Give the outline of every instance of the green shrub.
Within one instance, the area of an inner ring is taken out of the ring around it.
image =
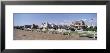
[[[69,34],[70,36],[70,33],[68,32],[64,32],[63,35],[68,35]]]

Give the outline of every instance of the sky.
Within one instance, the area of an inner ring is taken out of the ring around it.
[[[45,22],[47,22],[56,24],[60,25],[58,24],[67,24],[68,25],[72,23],[73,22],[81,20],[85,21],[85,23],[89,26],[93,25],[94,26],[98,25],[97,24],[97,13],[15,13],[13,14],[14,22],[14,26],[28,25],[30,25],[35,24],[40,25]]]

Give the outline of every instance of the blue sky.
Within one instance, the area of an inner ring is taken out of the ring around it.
[[[15,13],[13,14],[14,20],[14,26],[24,25],[29,24],[30,25],[34,24],[41,25],[41,23],[46,22],[58,24],[71,24],[71,23],[76,21],[79,20],[84,20],[87,25],[91,25],[91,24],[95,26],[97,25],[97,14],[95,13]]]

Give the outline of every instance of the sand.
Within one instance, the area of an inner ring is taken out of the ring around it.
[[[45,33],[41,32],[32,31],[28,31],[16,29],[14,31],[13,39],[16,40],[97,40],[93,38],[83,37],[79,37],[79,35],[77,34],[68,35],[58,34]]]

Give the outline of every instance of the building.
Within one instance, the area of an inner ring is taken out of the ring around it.
[[[73,24],[73,21],[71,26],[76,30],[83,30],[84,29],[86,25],[84,21],[82,20],[78,21],[75,21]]]
[[[73,23],[69,26],[75,30],[81,30],[85,29],[86,25],[84,21],[82,20],[78,21],[72,22]],[[56,29],[61,28],[65,29],[69,27],[65,25],[64,26],[60,25],[50,24],[47,22],[44,23],[43,22],[41,26],[44,31],[52,28],[56,28]],[[55,26],[56,26],[57,27],[55,27]]]

